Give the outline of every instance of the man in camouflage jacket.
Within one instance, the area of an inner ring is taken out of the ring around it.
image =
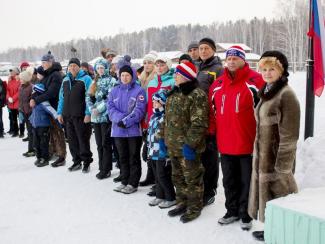
[[[203,182],[203,177],[204,169],[200,160],[201,154],[205,149],[205,137],[208,126],[208,101],[205,92],[198,87],[198,83],[196,79],[196,69],[194,65],[188,61],[177,66],[175,73],[176,86],[170,93],[167,99],[164,132],[165,140],[172,163],[172,176],[173,182],[176,188],[176,197],[177,207],[167,213],[170,216],[182,215],[180,220],[184,223],[191,221],[199,216],[203,205],[203,193],[204,189]]]

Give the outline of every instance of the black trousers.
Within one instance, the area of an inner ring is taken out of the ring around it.
[[[3,110],[2,109],[4,108],[0,107],[0,135],[3,135],[4,133],[3,118]]]
[[[164,160],[147,160],[152,162],[149,163],[151,163],[155,177],[155,185],[156,197],[160,199],[163,199],[169,201],[174,201],[175,199],[175,191],[174,186],[172,182],[172,167],[170,162],[168,163]]]
[[[46,160],[50,159],[49,158],[49,127],[39,127],[37,128],[33,128],[33,143],[34,149],[36,153],[36,157],[39,159],[42,158]]]
[[[18,134],[18,109],[10,109],[9,115],[10,125],[10,132],[11,130],[14,134]]]
[[[223,184],[225,192],[226,201],[225,204],[227,212],[234,216],[238,216],[241,218],[245,218],[249,217],[248,213],[247,213],[250,184],[252,169],[252,155],[227,155],[221,154],[221,163],[223,175]]]
[[[219,172],[219,163],[218,152],[216,144],[214,137],[212,142],[212,140],[207,140],[206,147],[205,151],[202,154],[201,159],[203,166],[205,170],[203,178],[204,184],[204,198],[209,198],[215,196],[217,187],[218,186]]]
[[[99,163],[99,171],[104,173],[106,174],[110,171],[112,170],[112,143],[113,139],[111,137],[111,123],[105,122],[103,123],[93,123],[93,126],[95,134],[95,138],[97,146],[98,155]]]
[[[29,118],[30,114],[25,114],[24,112],[23,117],[24,115],[24,121],[26,122],[28,137],[28,151],[33,151],[33,128],[29,120]]]
[[[90,163],[93,161],[92,157],[92,153],[90,149],[90,139],[92,131],[91,130],[91,123],[84,123],[84,117],[64,117],[65,126],[66,126],[68,140],[69,148],[74,163],[81,163],[82,160],[85,163]]]
[[[141,164],[140,153],[142,140],[141,137],[117,137],[114,138],[116,146],[118,151],[120,164],[120,168],[122,180],[121,183],[124,185],[131,185],[134,187],[138,187],[138,184],[141,177]]]

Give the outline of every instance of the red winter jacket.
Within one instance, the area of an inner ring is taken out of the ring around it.
[[[6,97],[7,103],[8,108],[11,109],[18,109],[19,107],[19,95],[20,81],[15,78],[16,77],[10,77],[12,78],[8,81]],[[9,96],[10,97],[13,99],[13,103],[10,103],[8,100]]]
[[[225,68],[224,74],[214,81],[209,90],[210,117],[209,130],[209,134],[216,134],[218,149],[221,154],[236,155],[251,154],[253,151],[253,147],[256,131],[256,123],[254,115],[254,108],[258,102],[258,98],[257,94],[259,89],[265,84],[260,74],[250,69],[247,63],[242,69],[237,70],[234,79],[230,75],[229,70]]]

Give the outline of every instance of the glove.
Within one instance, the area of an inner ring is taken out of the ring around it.
[[[9,97],[8,100],[9,103],[13,103],[13,98],[11,97]]]
[[[194,149],[192,149],[189,145],[185,144],[184,144],[182,149],[184,158],[187,160],[193,160],[191,161],[195,160],[196,156],[196,153]]]
[[[124,121],[119,121],[117,125],[118,125],[118,127],[126,129],[126,127],[124,123],[122,122]]]

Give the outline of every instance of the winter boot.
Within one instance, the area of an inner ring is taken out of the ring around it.
[[[218,222],[219,224],[224,225],[230,224],[240,219],[239,218],[238,216],[231,215],[231,214],[227,212],[223,217],[218,220]]]
[[[43,167],[49,165],[49,161],[45,159],[41,158],[40,161],[36,166],[39,167]]]
[[[122,178],[121,173],[120,175],[113,179],[113,183],[114,182],[116,183],[121,182]]]
[[[80,162],[74,162],[76,163],[72,163],[74,164],[67,169],[70,171],[70,172],[80,170],[82,166]]]
[[[159,207],[160,209],[164,209],[169,208],[175,205],[176,205],[176,200],[171,201],[167,201],[168,200],[161,202],[159,205]]]
[[[39,162],[40,164],[41,159],[39,158],[38,157],[34,163],[35,166],[38,166]]]
[[[252,219],[249,217],[244,217],[246,218],[242,218],[240,221],[240,226],[242,230],[244,230],[249,231],[252,227]]]
[[[54,161],[51,165],[53,167],[57,167],[64,166],[66,162],[65,159],[66,158],[60,157]]]
[[[252,233],[253,237],[257,240],[260,241],[264,241],[264,231],[255,231],[253,232]]]
[[[26,157],[32,157],[36,155],[34,151],[28,151],[22,154],[22,155]]]
[[[133,193],[137,191],[137,188],[132,186],[133,185],[127,185],[126,187],[121,190],[121,192],[125,194],[129,194]]]
[[[90,170],[90,163],[88,163],[84,162],[82,170],[83,173],[88,173]]]
[[[96,178],[100,180],[108,178],[111,176],[111,171],[107,172],[109,173],[102,172],[98,172],[100,173],[96,174]]]
[[[201,213],[202,212],[190,212],[188,211],[180,217],[180,221],[183,223],[187,223],[199,217]]]
[[[113,190],[117,192],[120,192],[127,186],[122,184],[120,185],[113,189]]]
[[[184,214],[186,211],[186,206],[182,205],[179,205],[177,206],[173,209],[169,211],[168,212],[168,216],[173,217]]]
[[[156,198],[154,199],[149,202],[149,206],[156,206],[163,202],[165,200],[162,199]]]

